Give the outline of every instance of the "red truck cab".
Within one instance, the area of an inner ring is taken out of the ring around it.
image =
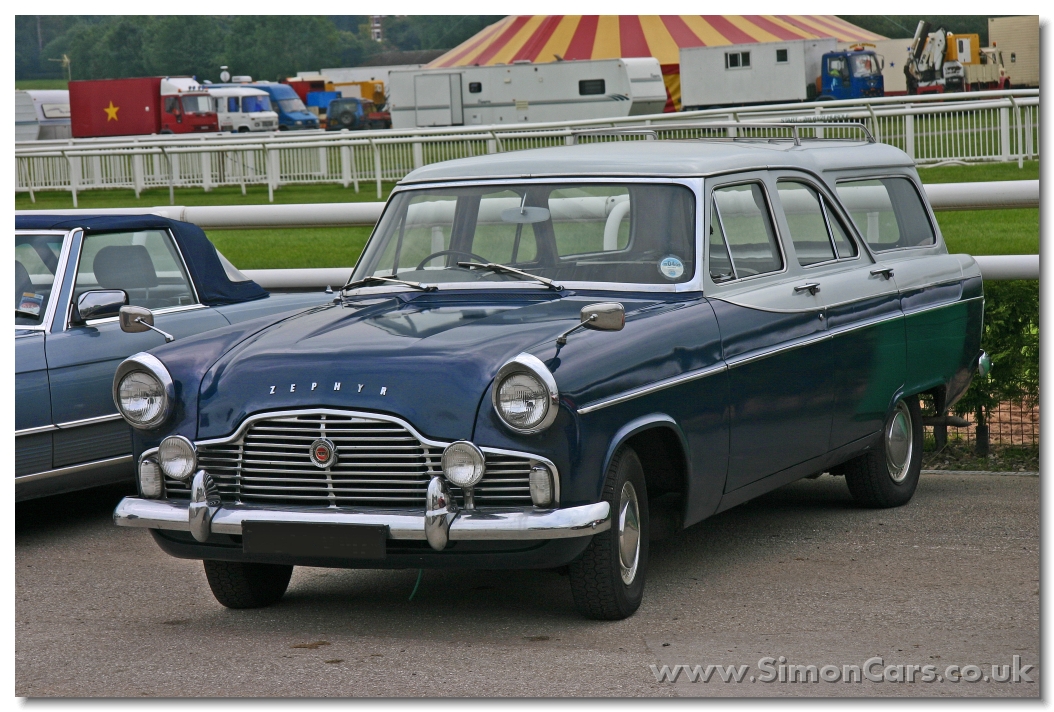
[[[218,119],[210,98],[203,87],[190,77],[143,77],[126,79],[73,81],[69,83],[72,136],[76,138],[155,134],[162,133],[201,133],[218,131]]]

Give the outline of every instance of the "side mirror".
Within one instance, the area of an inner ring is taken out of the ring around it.
[[[152,312],[147,308],[135,306],[122,306],[120,310],[120,325],[123,332],[128,333],[138,333],[148,331],[154,331],[162,335],[167,343],[174,341],[174,336],[155,327]]]
[[[580,313],[580,319],[581,325],[591,329],[605,331],[618,331],[623,329],[625,325],[625,309],[621,303],[597,303],[583,308]]]
[[[89,319],[99,319],[118,316],[122,307],[128,304],[128,294],[123,290],[93,290],[82,293],[78,299],[71,318],[71,323],[81,325],[85,324]]]
[[[561,346],[567,343],[567,336],[579,329],[586,328],[604,331],[618,331],[623,329],[625,324],[625,311],[623,305],[619,303],[598,303],[583,307],[580,313],[580,323],[561,334],[556,338],[556,343]]]
[[[128,333],[138,333],[148,331],[154,322],[152,312],[148,309],[144,307],[132,306],[123,306],[119,312],[121,331]]]

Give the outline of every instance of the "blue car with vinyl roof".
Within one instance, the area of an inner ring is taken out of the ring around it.
[[[341,297],[311,310],[207,333],[130,357],[115,372],[114,399],[135,433],[139,496],[124,499],[114,514],[117,525],[146,528],[165,553],[201,561],[218,602],[237,609],[280,601],[295,565],[361,568],[568,568],[575,605],[586,616],[612,620],[633,614],[643,599],[650,542],[789,482],[827,471],[844,477],[851,493],[863,506],[894,507],[910,501],[921,470],[922,395],[942,410],[955,401],[989,361],[979,348],[984,300],[980,272],[971,256],[948,254],[909,156],[874,140],[863,127],[837,126],[846,138],[817,138],[810,128],[736,125],[739,137],[594,143],[481,156],[417,168],[397,185]]]
[[[15,491],[19,500],[134,479],[131,429],[118,411],[112,396],[112,378],[119,364],[128,357],[174,339],[306,308],[333,299],[327,294],[271,294],[246,277],[219,253],[198,226],[151,215],[112,216],[30,214],[15,216],[15,360],[16,372]]]

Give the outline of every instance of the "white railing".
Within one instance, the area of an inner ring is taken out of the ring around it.
[[[1039,90],[1012,91],[967,93],[774,105],[556,123],[359,132],[302,131],[264,134],[132,137],[25,142],[16,144],[16,192],[28,192],[33,200],[37,191],[54,190],[70,191],[76,207],[78,191],[105,188],[133,189],[137,196],[147,188],[199,187],[207,191],[222,186],[268,185],[270,200],[281,185],[323,183],[353,187],[357,193],[362,184],[373,184],[380,198],[383,182],[397,181],[416,167],[449,159],[570,143],[583,131],[607,128],[649,128],[660,139],[685,139],[735,135],[735,128],[707,128],[708,124],[732,122],[777,122],[813,120],[862,122],[878,140],[902,148],[920,165],[951,161],[1021,161],[1039,156]],[[834,130],[814,127],[815,136]]]
[[[130,208],[49,210],[47,214],[88,215],[155,214],[171,219],[190,222],[208,230],[270,228],[373,226],[379,219],[385,204],[369,202],[244,206],[165,206]],[[1040,203],[1039,180],[1025,180],[923,185],[933,211],[981,210],[1038,207]],[[266,270],[244,270],[245,274],[269,290],[337,287],[345,281],[353,267],[338,268]],[[976,256],[984,278],[990,280],[1039,279],[1039,255],[1012,255],[1008,256]],[[40,211],[20,210],[15,215],[40,215]]]

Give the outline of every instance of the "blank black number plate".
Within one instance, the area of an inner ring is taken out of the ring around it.
[[[274,554],[311,557],[367,559],[383,559],[386,555],[387,526],[379,525],[355,525],[324,523],[296,523],[245,521],[243,525],[243,551],[248,554]]]

